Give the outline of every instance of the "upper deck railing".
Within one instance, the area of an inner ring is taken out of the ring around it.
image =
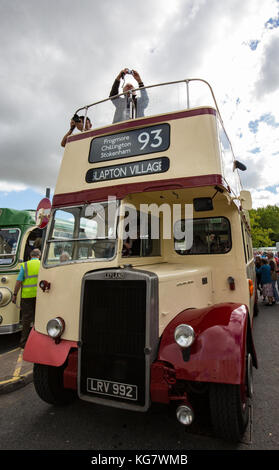
[[[206,80],[198,78],[187,79],[156,84],[143,87],[135,88],[136,96],[140,97],[144,89],[148,97],[147,104],[144,108],[144,117],[153,116],[191,109],[201,107],[210,107],[215,109],[218,120],[218,133],[220,141],[220,145],[222,172],[225,179],[234,192],[238,193],[242,187],[238,171],[234,171],[235,157],[231,143],[226,131],[224,125],[217,103],[212,87]],[[105,127],[119,121],[115,119],[115,108],[113,101],[122,98],[130,92],[124,92],[84,106],[76,110],[77,114],[83,111],[84,116],[90,118],[93,128],[100,128]],[[137,116],[135,109],[130,108],[130,113],[125,119],[133,119],[139,117],[143,117],[143,113]]]
[[[148,105],[145,110],[144,116],[152,116],[158,114],[168,113],[174,111],[189,109],[201,106],[211,106],[216,109],[220,122],[223,123],[212,87],[206,80],[197,78],[189,78],[189,79],[167,82],[136,88],[134,90],[138,95],[144,88],[148,94]],[[124,92],[87,105],[83,106],[76,110],[76,113],[83,111],[85,116],[90,117],[93,127],[101,127],[111,124],[114,110],[111,105],[112,100],[126,95],[130,92]],[[195,89],[195,84],[206,86],[202,89]],[[138,117],[131,113],[130,119]],[[89,116],[89,111],[91,107],[92,114]]]

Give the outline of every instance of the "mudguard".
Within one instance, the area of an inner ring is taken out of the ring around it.
[[[212,306],[208,308],[196,309],[187,309],[176,316],[165,329],[162,335],[156,363],[167,363],[173,368],[177,380],[226,383],[231,384],[243,384],[245,380],[245,357],[248,346],[253,358],[253,365],[257,368],[257,360],[253,342],[248,311],[246,305],[231,303],[225,303]],[[181,349],[174,340],[174,332],[176,327],[183,322],[192,326],[196,335],[195,340],[191,347],[190,354],[184,356]]]
[[[57,345],[54,340],[48,336],[38,332],[33,328],[30,333],[24,350],[23,359],[28,362],[53,366],[58,367],[63,365],[68,357],[69,353],[72,348],[77,348],[77,342],[62,339]]]

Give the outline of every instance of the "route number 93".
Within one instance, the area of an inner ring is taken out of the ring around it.
[[[152,130],[149,132],[145,131],[139,134],[138,137],[138,142],[143,145],[139,149],[142,150],[148,145],[150,145],[150,147],[155,148],[160,147],[162,144],[163,140],[161,136],[162,129],[160,128],[161,129]]]

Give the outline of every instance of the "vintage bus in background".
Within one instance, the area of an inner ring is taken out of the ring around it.
[[[34,363],[34,384],[39,397],[51,404],[67,403],[76,397],[94,403],[137,411],[147,411],[152,403],[175,404],[177,420],[185,425],[190,425],[200,409],[194,409],[195,394],[208,398],[213,428],[217,435],[232,440],[240,440],[248,424],[253,390],[253,367],[258,367],[252,333],[255,298],[255,273],[248,211],[251,207],[250,193],[242,190],[239,173],[243,166],[235,158],[210,85],[204,80],[188,79],[145,87],[149,100],[144,116],[135,116],[133,108],[129,120],[112,123],[113,106],[110,98],[79,109],[87,116],[89,111],[93,129],[68,137],[55,191],[40,271],[35,323],[24,351],[24,359]],[[133,238],[125,239],[129,209],[136,214],[136,233]],[[164,211],[170,209],[172,219],[170,236],[164,236]],[[151,236],[154,219],[159,227],[159,237]],[[179,235],[185,226],[192,227],[189,237]],[[59,234],[58,224],[63,219],[67,231]],[[176,208],[192,207],[192,215]],[[145,233],[141,233],[140,220],[145,220]],[[114,99],[124,98],[119,94]]]
[[[17,304],[12,303],[12,297],[16,280],[20,269],[21,263],[29,259],[29,255],[33,248],[37,247],[41,248],[42,230],[36,224],[35,218],[36,214],[36,210],[18,210],[6,208],[0,208],[0,335],[15,333],[21,330],[20,307],[20,294],[17,299]]]

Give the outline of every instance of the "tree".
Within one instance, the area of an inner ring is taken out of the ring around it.
[[[253,245],[254,247],[267,246],[275,246],[276,241],[279,241],[279,206],[274,206],[269,205],[264,208],[253,209],[249,211],[251,226]]]

